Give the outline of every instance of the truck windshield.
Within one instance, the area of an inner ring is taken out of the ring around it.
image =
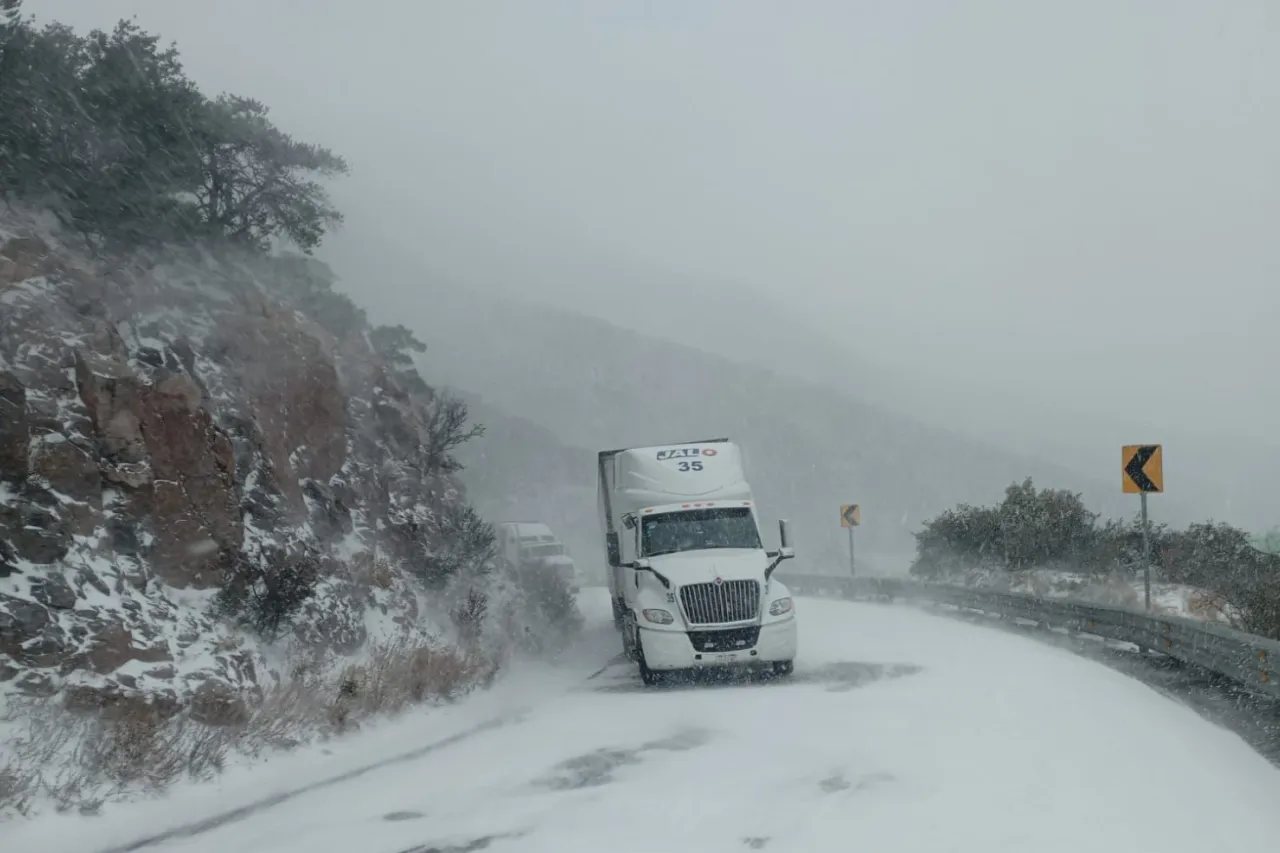
[[[674,512],[645,517],[642,522],[641,547],[643,556],[653,556],[693,550],[724,548],[759,549],[761,545],[755,521],[748,508],[725,508]]]
[[[563,554],[563,546],[559,544],[543,544],[527,546],[523,548],[524,554],[530,557],[558,556]]]

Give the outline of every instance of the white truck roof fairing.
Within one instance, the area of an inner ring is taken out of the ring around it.
[[[638,517],[642,518],[649,515],[657,515],[694,509],[716,509],[749,508],[753,506],[752,500],[729,499],[731,500],[685,501],[677,503],[640,508],[637,513]]]
[[[752,500],[752,492],[746,478],[738,445],[722,440],[633,448],[602,454],[601,462],[606,481],[612,486],[609,496],[615,518],[650,507],[664,506],[692,501],[734,501],[740,506]]]

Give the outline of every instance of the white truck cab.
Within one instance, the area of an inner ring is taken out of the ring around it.
[[[779,674],[790,674],[797,651],[796,619],[790,593],[772,574],[781,562],[792,557],[787,522],[780,521],[780,548],[767,551],[762,544],[755,506],[737,445],[722,438],[699,442],[605,451],[598,455],[598,505],[609,565],[608,576],[615,620],[627,656],[638,663],[644,683],[653,684],[664,671],[732,666],[768,667]]]
[[[544,572],[558,576],[565,582],[571,592],[577,594],[579,587],[575,565],[565,546],[546,524],[539,522],[503,522],[494,526],[500,560],[511,567]]]

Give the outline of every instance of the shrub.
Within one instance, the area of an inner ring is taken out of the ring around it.
[[[273,641],[289,626],[304,603],[313,596],[320,577],[320,560],[312,553],[289,554],[284,549],[272,547],[254,559],[238,552],[227,556],[230,566],[215,600],[215,612],[244,626],[269,641]]]
[[[482,519],[471,505],[460,502],[452,502],[443,505],[433,513],[419,542],[418,556],[410,562],[410,570],[429,590],[440,590],[451,578],[462,575],[477,577],[487,572],[496,556],[495,536],[492,525]]]
[[[1087,510],[1078,494],[1060,490],[1036,490],[1031,479],[1008,486],[1003,502],[995,507],[978,507],[966,504],[928,521],[917,535],[917,557],[910,571],[918,576],[933,577],[982,566],[1011,570],[1052,563],[1078,564],[1090,561],[1097,542],[1095,526],[1097,515]]]
[[[575,599],[564,580],[554,573],[536,569],[507,566],[504,570],[501,585],[504,595],[504,610],[501,622],[504,635],[512,639],[519,650],[535,655],[554,654],[564,649],[572,638],[581,631],[583,620]]]
[[[1035,490],[1030,479],[1010,485],[1001,504],[995,507],[958,506],[927,522],[916,535],[917,553],[910,573],[926,579],[950,578],[976,568],[1010,572],[1034,568],[1058,567],[1092,575],[1132,575],[1142,564],[1143,533],[1140,520],[1098,522],[1098,515],[1086,509],[1078,494],[1057,490]],[[1280,637],[1280,557],[1257,549],[1244,531],[1224,523],[1202,522],[1177,532],[1160,523],[1149,525],[1151,565],[1158,580],[1198,587],[1210,593],[1199,605],[1232,613],[1239,628],[1265,636]]]
[[[473,587],[468,590],[464,600],[451,611],[451,618],[458,630],[463,642],[472,647],[479,639],[483,631],[488,611],[489,594]]]

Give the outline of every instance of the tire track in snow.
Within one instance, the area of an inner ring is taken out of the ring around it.
[[[219,814],[148,835],[133,841],[98,849],[95,853],[133,853],[169,840],[192,837],[240,821],[308,793],[341,784],[371,772],[394,765],[415,760],[434,752],[442,750],[481,734],[523,721],[531,706],[525,706],[475,725],[462,731],[410,751],[283,792]],[[595,648],[602,637],[614,635],[611,622],[586,628],[575,646],[580,650]],[[620,653],[585,677],[583,683],[591,681],[625,659]]]
[[[405,753],[277,794],[251,804],[233,809],[218,815],[141,838],[132,842],[101,849],[97,853],[131,853],[173,839],[191,837],[247,818],[302,795],[318,790],[340,784],[382,768],[413,760],[448,747],[480,734],[523,721],[527,708],[523,708],[478,724],[463,731]]]

